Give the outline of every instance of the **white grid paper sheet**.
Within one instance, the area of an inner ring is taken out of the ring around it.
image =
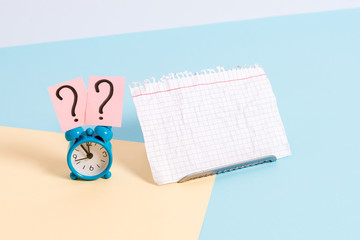
[[[138,86],[132,87],[131,91],[145,140],[145,145],[154,180],[158,184],[164,184],[178,181],[187,175],[194,173],[274,154],[278,158],[284,157],[291,154],[285,131],[278,110],[276,100],[269,81],[262,68],[258,66],[234,69],[226,71],[218,67],[218,71],[210,70],[205,71],[201,74],[183,73],[171,74],[157,82],[146,81]]]

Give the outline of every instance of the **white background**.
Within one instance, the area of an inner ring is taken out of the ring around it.
[[[360,7],[360,0],[273,0],[269,1],[263,0],[197,0],[147,0],[60,0],[0,0],[0,47],[12,46],[91,37],[171,28],[249,19],[313,12]]]

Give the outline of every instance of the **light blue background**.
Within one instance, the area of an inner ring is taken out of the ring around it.
[[[288,136],[293,155],[269,164],[217,176],[200,236],[203,239],[360,239],[360,161],[358,152],[360,148],[360,107],[360,78],[357,73],[360,66],[360,9],[272,18],[203,26],[61,42],[0,49],[1,92],[0,96],[1,112],[0,125],[59,132],[60,130],[46,87],[81,76],[85,79],[90,75],[111,76],[126,76],[128,83],[167,73],[187,70],[197,71],[222,65],[228,68],[245,63],[260,63],[267,73],[278,101],[279,108]],[[116,129],[116,139],[143,141],[142,135],[128,88],[126,88],[122,129]]]

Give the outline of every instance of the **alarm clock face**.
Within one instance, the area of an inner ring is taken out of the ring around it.
[[[87,142],[80,144],[74,148],[71,154],[71,164],[75,171],[82,175],[92,177],[100,174],[106,170],[109,164],[109,153],[103,145],[93,142]]]

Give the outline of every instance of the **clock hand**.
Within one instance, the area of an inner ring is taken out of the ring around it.
[[[93,155],[92,153],[88,152],[82,144],[80,145],[85,152],[86,152],[87,156],[88,159],[92,159]]]
[[[90,145],[87,145],[88,151],[90,153],[91,153],[90,150]]]
[[[80,145],[83,150],[84,150],[87,155],[91,154],[89,153],[91,152],[88,152],[82,144]]]
[[[77,161],[88,159],[88,157],[86,157],[84,158],[74,160]]]

